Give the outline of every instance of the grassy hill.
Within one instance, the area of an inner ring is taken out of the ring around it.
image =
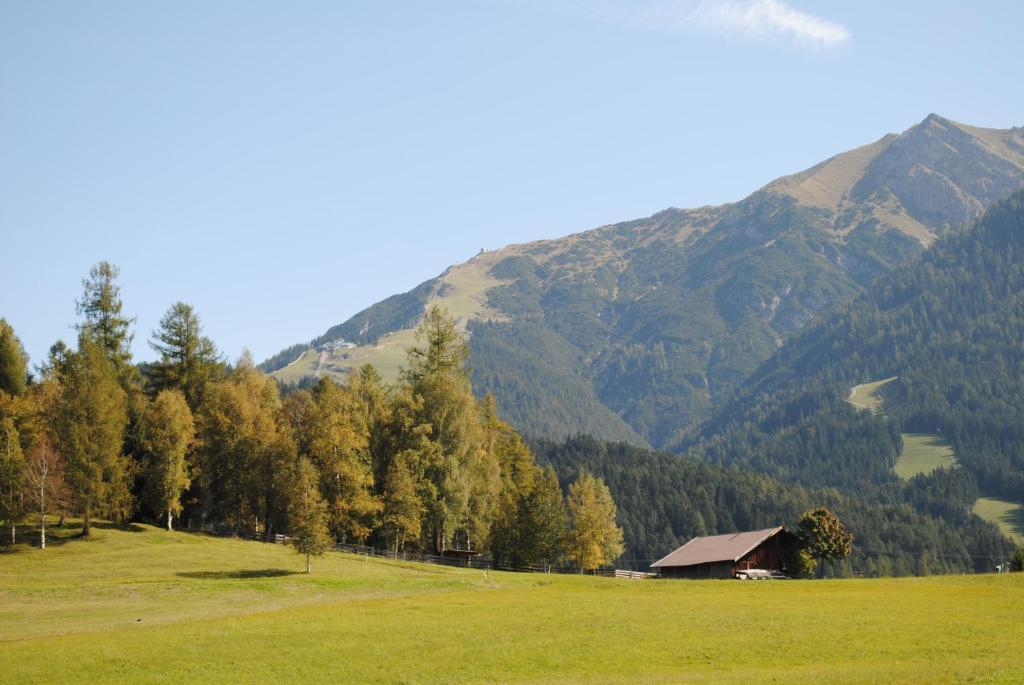
[[[804,681],[866,683],[906,681],[1015,682],[1019,677],[1019,618],[1024,608],[1024,575],[943,577],[904,579],[743,583],[734,581],[629,581],[577,576],[509,574],[398,563],[333,552],[315,564],[313,575],[300,574],[301,559],[286,547],[136,527],[133,532],[99,528],[91,541],[71,540],[42,552],[24,550],[0,555],[0,675],[9,683],[350,682],[465,683],[696,682]]]
[[[308,375],[344,377],[357,364],[372,362],[394,378],[415,324],[427,306],[440,303],[461,319],[470,334],[476,391],[493,393],[510,420],[525,433],[558,439],[584,431],[606,439],[664,447],[677,446],[682,435],[708,417],[782,342],[833,306],[856,295],[875,277],[910,259],[944,233],[978,216],[989,204],[1024,185],[1024,131],[977,129],[932,116],[904,132],[834,157],[806,171],[779,179],[737,203],[688,210],[668,209],[651,216],[567,236],[484,252],[408,292],[388,298],[328,330],[309,345],[297,345],[266,361],[262,368],[289,382]],[[326,355],[314,348],[341,338],[358,346]]]

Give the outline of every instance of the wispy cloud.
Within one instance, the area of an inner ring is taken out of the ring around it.
[[[851,39],[851,31],[841,24],[794,8],[779,0],[700,0],[696,2],[677,1],[643,11],[637,18],[644,24],[679,30],[696,30],[711,34],[755,41],[780,43],[818,49],[833,49],[848,45]]]

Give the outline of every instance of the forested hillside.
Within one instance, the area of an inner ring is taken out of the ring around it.
[[[710,416],[754,370],[796,332],[839,303],[856,296],[877,276],[912,258],[938,237],[979,216],[990,204],[1024,185],[1024,130],[977,129],[932,115],[907,131],[839,155],[801,173],[779,179],[737,203],[691,210],[669,209],[643,219],[607,226],[565,237],[487,251],[402,295],[394,296],[333,327],[309,345],[295,346],[267,361],[263,368],[290,383],[307,376],[344,376],[369,361],[394,378],[412,328],[429,304],[445,305],[471,334],[471,358],[476,393],[492,393],[520,431],[559,438],[579,432],[658,447],[676,446],[688,431]],[[329,344],[342,338],[356,347],[331,348]]]
[[[763,472],[788,481],[884,493],[904,489],[907,499],[935,509],[945,497],[947,507],[967,510],[980,493],[1016,501],[1024,500],[1024,228],[1024,193],[1018,193],[990,210],[973,228],[945,237],[908,268],[892,272],[821,324],[807,330],[763,365],[704,429],[700,440],[687,445],[693,456]],[[919,476],[900,486],[892,469],[900,450],[900,430],[941,435],[951,443],[959,466]],[[886,416],[880,416],[845,402],[853,385],[896,376],[886,387]]]
[[[1008,559],[1013,547],[993,526],[956,507],[927,514],[927,505],[916,507],[896,500],[860,497],[830,488],[810,488],[781,482],[773,478],[693,459],[580,436],[561,443],[539,440],[534,446],[538,459],[552,464],[562,481],[569,482],[585,469],[605,479],[619,508],[619,518],[625,532],[626,552],[619,565],[645,570],[649,564],[695,536],[765,528],[783,524],[792,526],[808,508],[824,505],[835,511],[855,536],[853,556],[828,571],[837,574],[900,575],[992,570],[995,565]]]

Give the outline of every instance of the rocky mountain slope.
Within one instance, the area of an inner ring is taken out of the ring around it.
[[[669,209],[644,219],[603,227],[557,239],[510,246],[483,253],[404,294],[388,298],[327,331],[308,345],[297,345],[266,361],[262,367],[287,382],[324,374],[340,377],[363,362],[375,363],[388,375],[395,375],[423,308],[435,303],[446,306],[470,332],[475,389],[494,393],[506,416],[524,432],[558,438],[579,432],[643,445],[672,446],[701,421],[788,338],[831,307],[858,294],[872,279],[915,256],[941,235],[978,217],[992,203],[1024,185],[1024,129],[979,129],[932,115],[906,131],[836,156],[801,173],[778,179],[738,203],[687,210]]]

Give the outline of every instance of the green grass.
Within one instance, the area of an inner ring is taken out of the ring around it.
[[[623,683],[646,682],[1019,682],[1024,575],[745,583],[730,581],[626,581],[592,577],[493,573],[381,561],[336,552],[314,563],[313,575],[298,574],[303,561],[286,547],[162,531],[143,525],[138,532],[98,529],[91,541],[73,540],[43,552],[26,550],[0,555],[0,682],[11,683],[60,682],[131,683],[375,682],[432,683],[466,682]]]
[[[1024,546],[1024,504],[990,497],[984,497],[977,500],[973,508],[974,513],[984,519],[996,524],[1007,537],[1014,541],[1017,545]]]
[[[897,475],[901,478],[906,480],[920,474],[926,474],[940,468],[950,468],[956,466],[957,462],[952,448],[943,436],[936,434],[912,433],[902,433],[903,448],[894,468]]]
[[[850,403],[858,407],[871,410],[876,413],[884,413],[885,405],[885,395],[883,389],[890,383],[898,379],[896,376],[855,386],[851,391],[848,400]]]
[[[927,474],[939,468],[953,468],[957,463],[953,449],[945,438],[938,434],[914,433],[902,433],[903,448],[893,468],[897,476],[905,480],[921,474]],[[885,415],[887,409],[892,409],[893,395],[896,385],[889,385],[899,378],[897,376],[859,385],[851,389],[848,401],[855,406],[869,410],[881,416]]]

